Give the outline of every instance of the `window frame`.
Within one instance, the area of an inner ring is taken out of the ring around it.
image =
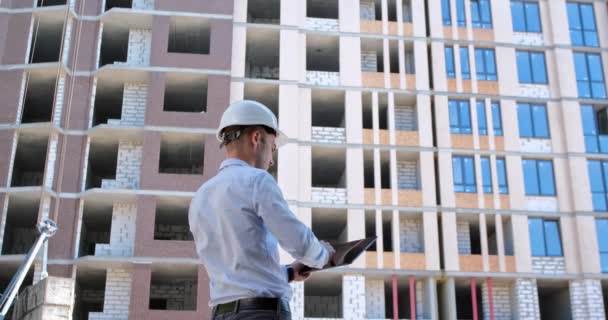
[[[537,231],[542,231],[543,248],[544,254],[540,255],[533,253],[532,238],[530,238],[530,249],[532,257],[563,257],[564,255],[562,240],[560,221],[556,219],[534,218],[529,218],[528,221],[529,227],[528,229],[530,233],[535,230],[531,230],[531,222],[539,221],[542,225],[542,230],[536,230]],[[559,239],[559,253],[555,254],[549,253],[549,247],[547,239],[547,224],[555,224],[557,231],[557,235]]]
[[[481,135],[488,135],[487,115],[485,105],[485,101],[476,101],[477,122],[478,130],[478,134]]]
[[[502,157],[497,157],[496,160],[496,166],[498,185],[499,194],[509,194],[508,179],[506,165],[506,159]],[[504,181],[501,181],[501,172],[504,177]],[[502,171],[500,165],[499,167],[499,163],[502,163]]]
[[[455,0],[456,2],[457,27],[466,27],[466,12],[465,1],[463,0]]]
[[[472,25],[473,28],[490,29],[494,28],[493,27],[492,14],[491,5],[489,0],[470,0],[470,6]],[[488,9],[489,21],[484,21],[482,7],[482,3],[487,3]],[[479,19],[478,21],[473,20],[475,16],[474,12],[475,10]]]
[[[596,111],[595,105],[583,104],[581,106],[581,119],[585,144],[585,152],[588,153],[600,154],[604,154],[608,153],[608,134],[604,134],[600,133],[599,123],[598,116],[599,111]],[[592,133],[590,133],[586,130],[587,124],[585,113],[586,108],[591,110],[591,124],[593,127]]]
[[[568,27],[571,44],[572,46],[585,47],[592,47],[596,48],[599,47],[599,38],[597,24],[597,20],[595,14],[595,9],[592,3],[581,2],[575,1],[567,1],[566,4],[566,8],[568,19]],[[583,24],[584,19],[582,11],[582,7],[590,7],[593,14],[593,21],[594,29],[586,29],[584,22]],[[572,25],[572,21],[570,19],[570,10],[574,5],[576,8],[576,14],[580,23],[580,29]],[[594,41],[595,41],[595,45],[587,43],[587,38],[586,36],[589,31],[595,34]],[[580,33],[580,39],[582,40],[582,44],[578,44],[574,43],[572,35],[574,33]]]
[[[545,104],[530,103],[522,102],[517,104],[518,121],[519,133],[519,137],[522,138],[545,139],[551,139],[551,129],[550,124],[548,118],[548,109]],[[537,126],[534,115],[534,108],[541,107],[544,109],[544,120],[547,128],[547,132],[546,136],[537,133]],[[532,134],[528,135],[522,134],[522,128],[520,114],[520,108],[525,107],[526,105],[528,108],[528,113],[531,125],[531,130]]]
[[[543,33],[542,22],[542,18],[540,12],[540,6],[538,1],[522,1],[518,0],[516,1],[511,1],[511,5],[510,10],[511,8],[512,21],[515,17],[513,15],[513,3],[521,3],[522,7],[522,11],[523,15],[522,20],[524,23],[524,30],[515,30],[515,24],[513,23],[513,32],[536,33]],[[531,32],[528,17],[529,14],[527,5],[533,5],[536,7],[538,15],[534,18],[537,18],[539,27],[538,31],[532,30]]]
[[[460,47],[459,48],[460,59],[461,69],[461,75],[462,79],[466,80],[470,80],[471,78],[470,62],[469,55],[469,50],[468,46],[462,46]]]
[[[599,160],[591,159],[587,161],[589,180],[593,209],[596,212],[603,212],[608,211],[608,182],[606,178],[608,173],[605,167],[608,167],[608,161],[604,160]],[[596,195],[603,196],[603,208],[597,209],[595,199]],[[595,184],[593,179],[599,179],[599,181],[595,181],[600,183],[603,190],[600,192],[592,190]],[[600,173],[592,172],[592,164],[598,164]]]
[[[604,99],[608,98],[608,93],[607,93],[605,77],[603,70],[603,65],[602,56],[598,53],[575,51],[573,54],[575,70],[575,75],[577,84],[578,98],[597,99]],[[600,63],[599,74],[601,76],[601,80],[593,80],[589,60],[590,55],[591,56],[597,57]],[[585,64],[584,77],[587,79],[579,79],[579,70],[577,70],[577,65],[576,61],[578,55],[583,55]],[[603,89],[603,96],[595,96],[593,89],[593,84],[601,84],[601,88]],[[582,96],[580,88],[581,84],[586,84],[589,94],[589,96]]]
[[[496,136],[503,136],[504,132],[503,133],[502,122],[501,107],[500,102],[496,101],[492,101],[491,104],[492,119],[494,134]]]
[[[453,178],[453,184],[454,192],[467,193],[477,193],[475,159],[476,158],[472,156],[456,155],[452,155],[452,164],[453,168],[452,172]],[[471,165],[472,179],[473,180],[471,184],[466,184],[467,177],[466,173],[465,160],[470,160]],[[456,159],[460,168],[460,172],[462,176],[462,183],[457,185],[456,179],[454,163]]]
[[[451,78],[452,79],[456,78],[456,72],[454,54],[454,47],[452,46],[445,46],[444,49],[445,60],[446,66],[446,72],[447,78]],[[451,62],[451,69],[453,70],[450,70],[448,61],[449,62]],[[448,55],[448,50],[451,51]]]
[[[544,51],[517,50],[516,51],[516,58],[518,74],[518,79],[519,83],[530,84],[548,84],[548,72],[546,66],[546,57]],[[527,67],[530,77],[530,81],[522,80],[523,75],[519,72],[521,67],[520,64],[520,54],[525,54],[526,61],[527,66],[522,67]],[[535,69],[533,66],[534,64],[532,60],[534,56],[541,56],[543,65],[542,75],[536,75]],[[542,76],[541,80],[535,78]]]
[[[523,158],[522,161],[522,166],[524,177],[524,191],[526,196],[556,197],[557,193],[555,181],[555,172],[552,160]],[[550,165],[551,169],[552,179],[553,184],[552,188],[553,192],[549,193],[543,193],[542,181],[544,181],[541,177],[539,166],[542,162]],[[534,171],[535,177],[532,177],[536,180],[536,184],[538,187],[537,193],[528,193],[528,188],[526,184],[526,173],[525,166],[528,161],[534,161]]]
[[[493,183],[491,167],[491,161],[490,157],[486,156],[482,156],[484,157],[480,157],[480,162],[482,177],[482,189],[484,194],[492,194],[493,192]]]
[[[470,106],[470,100],[449,99],[448,102],[448,111],[450,126],[450,134],[463,134],[470,135],[473,133],[472,130],[471,111]],[[452,121],[451,112],[450,108],[455,105],[457,109],[457,117],[458,123],[453,125]],[[463,125],[463,118],[462,109],[465,104],[468,111],[468,127]]]
[[[495,50],[492,48],[475,48],[475,55],[476,71],[477,81],[498,81],[497,61],[496,60]],[[486,55],[486,54],[491,51],[494,64],[492,67],[494,71],[493,73],[488,71],[489,62]],[[477,58],[478,56],[478,52],[480,52],[482,61],[481,62],[483,66],[483,73],[480,67],[480,63]]]
[[[603,252],[601,243],[604,242],[608,242],[608,232],[604,233],[602,233],[598,224],[599,221],[606,222],[607,226],[606,225],[606,229],[608,229],[608,219],[606,218],[597,218],[595,219],[596,229],[596,233],[598,244],[598,250],[600,258],[600,262],[601,272],[604,273],[608,273],[608,244],[605,252],[604,250]],[[605,255],[606,257],[606,264],[605,264],[601,261],[603,261],[602,256]],[[602,239],[606,239],[603,242]]]
[[[449,0],[442,0],[442,22],[444,26],[450,26],[452,25],[451,12],[451,1]],[[446,15],[447,12],[447,17]]]

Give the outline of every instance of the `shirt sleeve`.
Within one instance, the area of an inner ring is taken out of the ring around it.
[[[284,249],[295,259],[310,267],[317,268],[322,268],[327,262],[329,258],[329,254],[310,229],[299,220],[296,217],[289,208],[276,182],[272,176],[266,172],[262,172],[257,178],[254,184],[253,193],[253,202],[257,213],[263,220],[265,225],[276,238],[283,249]]]

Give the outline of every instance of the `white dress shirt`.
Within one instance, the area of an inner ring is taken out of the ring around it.
[[[309,228],[299,221],[289,208],[275,180],[267,171],[255,168],[241,160],[232,158],[222,162],[218,174],[203,184],[194,195],[189,210],[189,225],[194,238],[197,252],[208,273],[210,286],[210,306],[245,298],[262,297],[274,297],[289,300],[291,296],[291,288],[287,280],[286,268],[279,263],[278,244],[297,260],[311,267],[320,268],[328,262],[328,253]]]

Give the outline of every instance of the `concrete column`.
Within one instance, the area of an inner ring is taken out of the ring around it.
[[[606,319],[602,290],[602,285],[600,280],[588,279],[583,280],[575,280],[570,282],[570,302],[572,313],[572,319]]]
[[[422,281],[424,284],[423,289],[423,293],[421,297],[424,302],[423,304],[423,308],[421,308],[422,314],[419,310],[418,313],[422,316],[416,316],[422,319],[438,319],[438,299],[436,286],[437,286],[435,278],[428,277]]]
[[[441,284],[440,293],[440,302],[441,306],[440,309],[441,310],[440,317],[442,319],[457,319],[457,311],[456,300],[455,283],[454,278],[447,278],[444,283]]]
[[[234,25],[233,28],[232,53],[232,63],[231,76],[237,78],[245,78],[246,53],[246,48],[247,30],[245,26]]]

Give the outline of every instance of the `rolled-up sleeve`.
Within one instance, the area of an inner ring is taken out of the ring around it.
[[[297,218],[289,208],[275,180],[270,174],[264,172],[256,177],[252,194],[254,206],[258,215],[263,219],[264,223],[273,235],[277,238],[280,245],[284,249],[295,259],[310,267],[321,268],[326,264],[329,258],[327,250],[323,247],[312,231]]]

